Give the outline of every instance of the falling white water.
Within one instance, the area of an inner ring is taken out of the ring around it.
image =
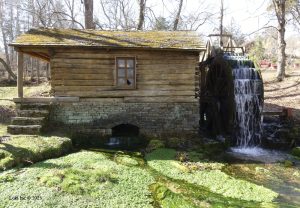
[[[235,122],[235,137],[237,142],[237,146],[241,148],[254,147],[260,144],[261,140],[262,126],[262,118],[261,116],[263,104],[263,86],[262,81],[259,74],[255,68],[250,67],[249,60],[242,56],[227,56],[226,59],[231,61],[231,63],[235,63],[233,66],[234,87],[235,103],[236,107]]]
[[[120,144],[120,138],[116,137],[111,137],[110,139],[109,137],[109,142],[105,145],[112,146],[119,146]]]

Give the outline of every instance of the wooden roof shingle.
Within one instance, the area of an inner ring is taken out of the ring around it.
[[[64,29],[60,29],[41,28],[37,29],[32,29],[16,38],[14,42],[9,45],[17,47],[28,46],[55,47],[92,47],[115,48],[128,48],[163,49],[201,50],[205,49],[205,46],[199,35],[193,31],[116,31],[94,30]]]

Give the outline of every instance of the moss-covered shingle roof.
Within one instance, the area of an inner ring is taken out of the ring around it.
[[[114,31],[92,30],[64,29],[44,29],[32,29],[21,35],[12,43],[10,45],[18,47],[27,46],[41,46],[56,47],[61,46],[76,47],[80,46],[91,47],[120,48],[138,48],[161,49],[182,49],[197,50],[205,48],[200,37],[196,32],[190,31]]]

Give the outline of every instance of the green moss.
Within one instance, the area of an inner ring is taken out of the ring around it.
[[[300,157],[300,147],[295,147],[294,149],[293,147],[292,154],[293,155],[299,157]]]
[[[195,49],[204,48],[204,46],[198,34],[192,31],[121,31],[87,30],[69,29],[31,29],[26,33],[18,37],[12,45],[59,45],[82,46],[118,47],[126,47],[149,48]]]
[[[216,154],[222,152],[227,148],[225,144],[221,142],[209,142],[211,143],[207,143],[203,145],[203,150],[207,155],[211,155]]]
[[[226,197],[230,197],[249,201],[266,202],[270,202],[276,198],[278,194],[264,187],[256,185],[252,183],[243,180],[239,180],[232,177],[224,173],[220,170],[196,170],[192,172],[182,171],[181,166],[184,166],[179,162],[174,160],[176,155],[176,151],[172,149],[157,149],[151,153],[146,156],[149,166],[164,175],[171,178],[183,180],[196,185],[207,187],[211,191],[215,193],[221,194]]]
[[[160,148],[164,148],[165,146],[164,142],[158,139],[152,139],[148,144],[146,150],[147,148],[147,152],[150,152],[156,149]]]
[[[0,183],[3,183],[10,182],[14,181],[15,177],[11,174],[2,174],[4,175],[0,175]]]
[[[186,139],[185,138],[171,137],[167,139],[167,147],[172,148],[178,148],[182,146],[183,146],[186,141]]]
[[[194,208],[198,207],[191,201],[187,198],[180,194],[175,193],[162,184],[158,183],[157,183],[150,185],[150,188],[154,194],[154,197],[159,204],[162,208]]]
[[[284,166],[287,167],[292,167],[293,166],[293,162],[289,160],[285,160],[284,162]]]
[[[99,152],[81,151],[83,152],[74,153],[66,156],[37,163],[29,167],[21,169],[21,172],[15,170],[5,171],[5,174],[14,174],[14,180],[10,182],[0,183],[0,197],[1,205],[5,207],[38,207],[98,207],[109,208],[114,207],[145,208],[152,207],[153,200],[149,189],[149,185],[155,182],[150,173],[143,169],[135,166],[130,167],[117,163],[104,154]],[[39,196],[42,200],[9,200],[11,196]]]
[[[70,138],[52,136],[52,137],[35,136],[23,135],[14,136],[9,140],[0,144],[0,153],[2,156],[0,159],[0,170],[4,170],[21,164],[29,164],[46,159],[53,157],[57,157],[67,153],[72,149],[72,144]]]
[[[70,168],[67,168],[63,170],[53,170],[49,172],[40,178],[40,182],[48,186],[57,188],[57,189],[73,194],[81,194],[96,195],[99,191],[99,187],[104,188],[109,188],[110,184],[116,182],[112,172],[108,172],[99,170],[86,170]]]
[[[135,166],[139,165],[138,161],[128,155],[118,155],[115,157],[115,161],[118,163],[129,166]]]

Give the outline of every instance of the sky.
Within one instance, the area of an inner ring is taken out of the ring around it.
[[[277,25],[276,21],[274,17],[270,11],[267,11],[267,8],[271,0],[223,0],[225,9],[224,16],[224,26],[229,25],[233,21],[238,25],[239,25],[242,32],[247,35],[247,39],[251,39],[260,32],[261,32],[260,28],[264,26]],[[220,0],[184,0],[183,7],[182,15],[187,14],[192,12],[207,11],[213,13],[214,15],[208,23],[200,27],[198,32],[202,34],[207,35],[215,32],[216,28],[220,27],[219,26],[220,6]],[[178,6],[178,0],[147,0],[147,5],[154,11],[156,16],[168,16],[175,11]],[[286,30],[286,37],[296,36],[300,37],[299,32],[293,31],[292,27],[288,26]],[[94,14],[101,14],[99,0],[94,0]],[[80,15],[80,19],[83,20],[83,14],[81,0],[75,0],[77,3],[79,8],[78,12]],[[136,3],[138,0],[131,0]],[[273,21],[269,21],[269,19],[273,19]],[[162,6],[162,1],[165,6]],[[1,37],[0,40],[1,43]]]
[[[258,31],[261,27],[273,25],[273,26],[277,26],[276,21],[272,12],[266,10],[270,3],[270,0],[223,0],[225,12],[224,13],[224,26],[229,25],[232,20],[240,26],[241,30],[244,34],[253,34],[251,37],[256,34],[255,31]],[[205,31],[205,34],[213,33],[215,28],[219,28],[220,6],[221,0],[184,0],[184,12],[193,11],[201,6],[203,8],[207,8],[210,12],[215,13],[214,18],[214,22],[210,22],[210,26],[209,24],[204,25],[203,27],[199,28],[199,32]],[[171,10],[178,5],[173,3],[177,0],[164,0],[165,3]],[[287,37],[298,34],[290,27],[287,27]],[[158,8],[161,6],[157,6],[156,10],[161,10],[160,12],[162,15],[168,11],[163,10]],[[157,2],[157,5],[162,0],[148,0],[148,2]],[[269,19],[273,19],[273,21],[269,21]]]
[[[271,11],[267,11],[267,7],[269,6],[271,0],[223,0],[225,12],[224,13],[224,26],[229,25],[232,20],[241,27],[241,31],[245,34],[253,34],[252,36],[256,34],[255,31],[259,30],[261,27],[270,25],[277,26],[276,19],[275,21],[274,16]],[[215,14],[208,23],[199,28],[199,32],[206,34],[214,33],[214,29],[219,27],[220,5],[221,0],[184,0],[183,5],[182,15],[192,12],[206,11]],[[179,0],[147,0],[147,6],[152,9],[156,16],[168,16],[177,9]],[[78,12],[80,15],[78,16],[83,23],[83,6],[81,3],[82,0],[75,0],[75,3],[77,3]],[[100,0],[94,0],[94,15],[102,13],[100,4]],[[289,27],[287,27],[287,36],[295,35],[295,32]],[[137,7],[137,0],[128,0],[134,2]],[[138,12],[135,17],[138,18]],[[269,21],[269,19],[273,19],[273,21]]]

